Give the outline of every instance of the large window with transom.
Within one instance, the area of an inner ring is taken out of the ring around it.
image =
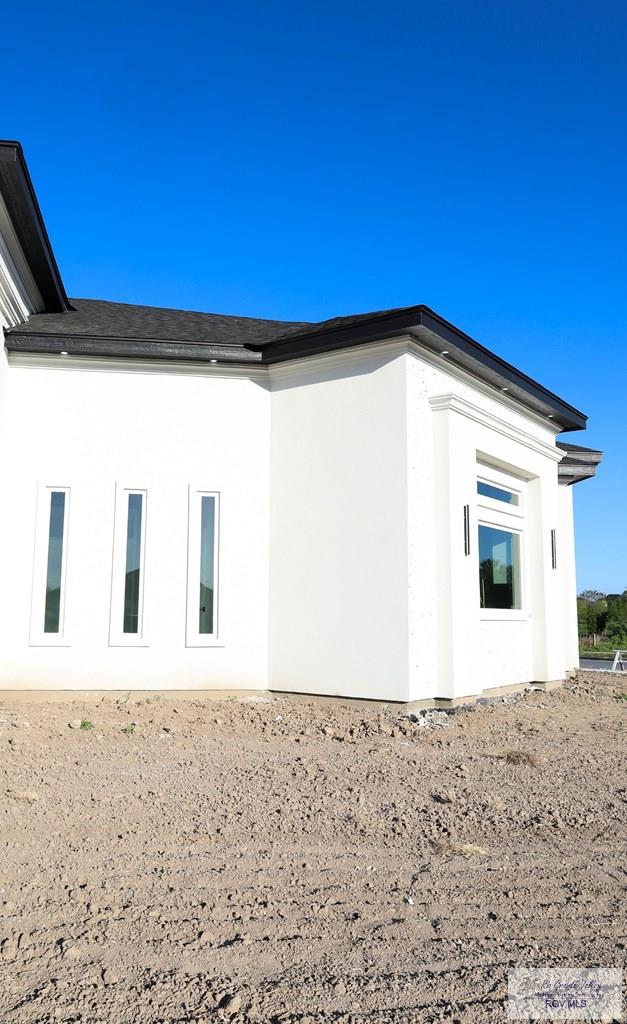
[[[525,481],[486,465],[480,465],[478,470],[477,487],[478,549],[479,555],[479,590],[480,608],[488,613],[498,613],[496,617],[509,617],[508,613],[520,612],[523,608],[524,596],[524,576],[523,569],[525,522]]]

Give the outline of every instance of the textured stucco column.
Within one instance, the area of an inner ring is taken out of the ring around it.
[[[539,476],[528,484],[529,515],[528,520],[528,542],[533,611],[533,665],[535,682],[547,682],[562,679],[564,675],[564,656],[562,614],[562,583],[559,572],[552,566],[551,530],[558,530],[560,518],[558,503],[557,464],[552,464]]]
[[[435,522],[434,526],[437,622],[437,697],[453,698],[476,693],[478,688],[474,672],[477,663],[478,613],[478,588],[476,550],[477,530],[473,512],[476,489],[476,451],[466,418],[449,408],[434,406],[433,418]],[[466,554],[464,542],[464,505],[470,508],[470,552]]]
[[[559,514],[557,534],[557,558],[558,572],[561,581],[562,599],[562,625],[564,652],[564,663],[566,672],[579,666],[579,648],[576,595],[577,591],[576,578],[575,544],[573,498],[573,486],[560,485],[558,489],[558,508]]]

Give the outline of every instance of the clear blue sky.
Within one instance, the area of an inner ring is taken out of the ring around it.
[[[275,2],[66,4],[9,5],[3,12],[3,137],[21,139],[69,295],[281,318],[312,319],[422,301],[590,415],[589,431],[571,440],[605,450],[598,479],[576,486],[579,586],[617,591],[627,587],[627,400],[626,254],[627,250],[627,10],[623,2],[442,0],[434,2]]]

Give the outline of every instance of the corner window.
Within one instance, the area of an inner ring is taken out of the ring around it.
[[[116,491],[115,508],[113,562],[109,646],[144,646],[144,570],[145,560],[147,495],[145,490],[133,489],[117,486]]]
[[[215,492],[197,490],[190,488],[189,497],[188,540],[188,584],[186,642],[188,646],[210,646],[218,641],[218,547],[219,525],[219,495]]]
[[[64,642],[65,602],[70,490],[66,487],[46,486],[39,486],[37,506],[31,615],[30,643],[34,645],[53,645]]]
[[[479,524],[479,558],[480,608],[513,610],[522,608],[520,580],[521,575],[520,554],[520,539],[519,534],[485,525]]]

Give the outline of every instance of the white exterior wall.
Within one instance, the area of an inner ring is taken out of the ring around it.
[[[556,470],[561,457],[552,427],[444,363],[400,341],[333,356],[314,358],[273,371],[270,629],[270,681],[273,688],[397,700],[463,697],[501,686],[562,679],[577,651],[572,645],[565,656],[565,632],[572,636],[572,606],[574,599],[572,531],[564,517]],[[516,475],[525,491],[525,514],[522,525],[523,608],[509,613],[480,609],[479,594],[477,472],[479,460]],[[470,507],[470,555],[463,554],[463,506]],[[551,529],[556,529],[561,554],[556,571],[551,564]]]
[[[554,432],[534,416],[521,413],[508,398],[493,397],[488,388],[447,367],[444,359],[410,353],[411,400],[432,410],[431,439],[434,521],[433,532],[437,571],[432,580],[438,628],[431,634],[435,647],[430,659],[437,667],[434,679],[415,673],[412,700],[434,695],[451,698],[474,694],[493,687],[564,677],[561,610],[562,588],[558,573],[551,569],[550,530],[558,527],[557,503],[558,499],[557,467],[561,454],[556,448]],[[523,609],[506,614],[479,608],[477,472],[479,459],[525,480],[527,514],[523,538]],[[463,540],[463,505],[470,508],[470,554],[465,556]],[[414,661],[418,664],[421,642],[418,638]]]
[[[578,662],[571,490],[557,485],[558,453],[550,426],[403,339],[253,372],[53,357],[3,356],[0,368],[0,462],[5,498],[0,508],[0,556],[8,586],[0,588],[0,688],[263,688],[401,701],[470,695],[508,684],[559,679]],[[476,477],[478,457],[525,480],[527,514],[523,545],[523,609],[506,617],[479,609]],[[29,644],[37,484],[70,487],[65,646]],[[145,645],[118,647],[109,645],[115,485],[147,490]],[[204,647],[186,647],[188,486],[220,493],[218,644]],[[463,554],[463,505],[471,511],[471,552]],[[558,570],[551,569],[550,529],[558,531]]]
[[[123,368],[93,360],[18,358],[10,360],[0,444],[0,470],[4,497],[0,507],[0,562],[5,583],[0,589],[0,685],[5,688],[265,688],[267,684],[270,397],[266,386],[244,376],[224,376],[184,369],[155,372],[147,367]],[[30,646],[29,637],[37,483],[70,487],[64,646]],[[109,646],[115,484],[147,490],[146,523],[145,646]],[[187,544],[188,485],[220,493],[219,608],[219,646],[186,647]]]
[[[270,604],[270,682],[275,689],[408,701],[408,611],[406,389],[404,356],[397,349],[387,347],[311,359],[272,370],[271,545]]]

